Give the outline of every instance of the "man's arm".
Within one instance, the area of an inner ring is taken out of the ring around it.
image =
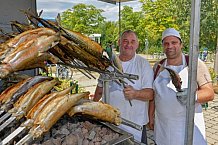
[[[100,100],[102,96],[103,91],[103,87],[101,87],[97,86],[95,92],[94,96],[93,101],[97,101],[96,102]]]
[[[155,99],[149,101],[148,117],[149,115],[149,123],[148,124],[150,129],[153,130],[154,130],[154,118],[155,108],[155,104],[154,100]]]
[[[131,86],[126,86],[123,91],[124,93],[124,97],[125,95],[126,99],[130,100],[135,99],[143,101],[153,100],[154,96],[154,94],[153,89],[149,88],[145,88],[140,90],[136,90]]]
[[[195,100],[199,103],[205,103],[209,101],[212,101],[214,98],[214,92],[213,88],[212,83],[209,83],[205,84],[199,87],[197,93],[196,91],[197,96],[197,100]]]

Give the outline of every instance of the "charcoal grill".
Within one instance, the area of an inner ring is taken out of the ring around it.
[[[26,142],[24,143],[30,144],[34,144],[38,145],[45,141],[50,139],[51,137],[52,139],[52,130],[56,128],[58,128],[58,126],[65,125],[63,124],[70,123],[75,124],[81,122],[88,121],[97,126],[104,127],[111,130],[115,133],[119,134],[119,137],[113,139],[102,144],[107,145],[127,145],[125,144],[131,145],[138,144],[142,144],[135,141],[133,135],[121,129],[114,125],[107,122],[103,122],[98,120],[92,119],[88,116],[86,116],[78,115],[74,117],[70,117],[66,115],[64,115],[50,130],[50,131],[40,138],[36,139],[33,139],[29,140]],[[18,123],[11,126],[7,127],[6,132],[4,132],[2,133],[6,135],[1,135],[0,140],[1,141],[6,137],[18,127],[20,123]],[[20,136],[18,136],[11,141],[10,144],[12,144],[16,143],[28,133],[28,132],[29,131],[25,130],[18,135]],[[64,140],[64,137],[63,138]]]

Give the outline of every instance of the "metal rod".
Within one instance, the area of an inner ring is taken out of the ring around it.
[[[16,117],[12,116],[4,122],[0,127],[0,132],[4,129],[16,119]]]
[[[0,117],[5,111],[4,110],[0,110]]]
[[[130,74],[125,73],[121,74],[117,72],[112,72],[99,70],[94,68],[90,68],[81,66],[77,66],[72,64],[70,64],[59,63],[57,64],[64,65],[76,68],[84,69],[97,72],[100,73],[110,75],[112,77],[125,78],[134,80],[138,80],[139,79],[138,75]]]
[[[122,117],[122,122],[121,123],[125,125],[129,126],[140,131],[142,131],[143,127],[142,126],[130,121],[123,118]]]
[[[3,115],[0,119],[0,124],[12,115],[9,113],[7,113]]]
[[[24,144],[32,139],[32,135],[30,134],[28,134],[24,137],[17,143],[14,145],[24,145]]]
[[[196,95],[196,90],[197,86],[196,82],[197,68],[198,57],[199,43],[200,23],[200,12],[201,0],[192,0],[192,12],[191,16],[190,41],[190,50],[189,55],[190,53],[189,59],[189,63],[190,61],[188,73],[189,74],[188,79],[188,98],[186,112],[186,121],[185,136],[185,140],[184,144],[187,145],[192,145],[193,141],[193,135],[194,123],[195,103],[195,97],[192,97]]]
[[[24,130],[25,130],[26,127],[19,127],[14,131],[1,142],[0,143],[1,145],[5,145],[9,143],[11,141],[20,133]]]

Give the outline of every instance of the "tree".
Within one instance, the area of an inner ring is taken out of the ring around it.
[[[100,33],[101,31],[101,26],[105,21],[105,17],[104,17],[100,14],[104,11],[100,9],[98,9],[92,5],[79,4],[72,7],[74,8],[70,9],[69,9],[63,12],[61,16],[61,23],[65,28],[83,33],[87,35],[95,33]]]

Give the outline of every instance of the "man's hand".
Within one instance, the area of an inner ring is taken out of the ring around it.
[[[188,94],[188,90],[186,87],[184,90],[183,88],[181,92],[177,92],[176,95],[177,95],[177,99],[181,105],[186,105],[187,103]]]
[[[126,86],[125,87],[123,90],[124,95],[126,99],[130,100],[134,99],[134,98],[136,95],[136,90],[131,86],[128,85]]]
[[[148,125],[149,129],[154,130],[154,118],[150,118],[152,119],[149,119],[149,121]]]

